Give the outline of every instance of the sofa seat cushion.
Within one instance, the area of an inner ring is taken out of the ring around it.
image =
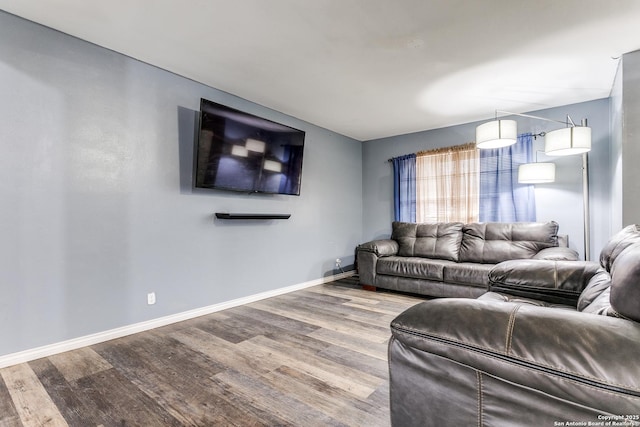
[[[460,244],[462,239],[462,230],[463,224],[459,222],[447,223],[417,223],[393,222],[392,227],[392,239],[397,241],[399,245],[398,253],[400,256],[413,257],[419,257],[457,261],[459,257]]]
[[[378,259],[376,270],[377,274],[438,281],[442,281],[444,276],[443,272],[446,265],[456,264],[454,262],[445,260],[430,259],[417,257],[410,257],[393,256]]]
[[[489,263],[493,264],[512,259],[530,259],[543,249],[558,246],[558,224],[553,221],[545,223],[472,223],[463,225],[463,234],[460,251],[459,261],[483,263]]]
[[[495,266],[492,264],[462,263],[457,263],[453,264],[444,265],[443,279],[445,282],[461,284],[486,288],[488,288],[489,280],[488,281],[489,272]]]
[[[566,309],[576,311],[574,307],[567,305],[563,304],[559,304],[548,302],[543,301],[535,299],[527,298],[506,294],[495,292],[488,292],[477,298],[480,300],[492,302],[508,302],[532,305],[540,307],[544,307]]]

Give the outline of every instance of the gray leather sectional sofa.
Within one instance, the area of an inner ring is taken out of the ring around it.
[[[476,299],[446,298],[423,302],[405,311],[392,322],[392,336],[389,345],[391,424],[398,427],[459,425],[497,426],[640,425],[640,227],[633,224],[615,235],[602,250],[599,262],[534,260],[508,261],[497,265],[489,274],[491,291]]]
[[[417,223],[393,222],[391,239],[376,240],[359,245],[357,251],[358,270],[361,284],[374,287],[438,297],[460,297],[475,298],[487,292],[489,271],[499,262],[515,259],[577,260],[578,253],[566,247],[566,241],[558,237],[558,224],[552,221],[544,223],[476,223],[464,224],[460,222],[442,223]]]

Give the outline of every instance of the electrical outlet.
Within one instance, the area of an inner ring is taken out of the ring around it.
[[[341,266],[342,260],[339,258],[338,257],[335,261],[335,263],[336,267],[340,268]]]
[[[156,297],[155,292],[152,292],[147,294],[147,303],[148,305],[152,305],[156,303]]]

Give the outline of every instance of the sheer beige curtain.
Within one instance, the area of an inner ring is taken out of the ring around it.
[[[448,222],[459,221],[464,223],[477,222],[479,217],[479,153],[474,143],[416,153],[416,222]]]

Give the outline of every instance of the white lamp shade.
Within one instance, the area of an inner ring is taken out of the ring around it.
[[[591,128],[587,127],[577,126],[555,130],[545,134],[545,154],[551,156],[561,156],[579,154],[587,152],[591,150]]]
[[[490,149],[508,146],[516,143],[517,139],[517,122],[513,120],[496,120],[494,121],[485,123],[476,127],[476,147],[480,149]]]
[[[265,152],[265,147],[266,143],[263,141],[258,140],[250,138],[247,138],[246,141],[245,146],[247,150],[255,152],[261,153]]]
[[[234,145],[232,147],[231,154],[236,156],[243,157],[248,157],[248,151],[244,146]]]
[[[527,163],[519,166],[518,171],[518,182],[524,184],[531,184],[550,183],[555,181],[555,163]]]
[[[282,170],[282,164],[279,162],[271,160],[265,160],[264,163],[263,168],[270,171],[277,172],[281,172]]]

